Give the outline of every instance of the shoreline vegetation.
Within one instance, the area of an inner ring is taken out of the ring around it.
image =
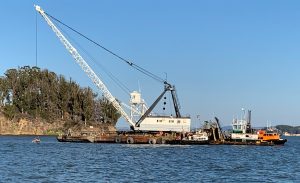
[[[90,128],[103,132],[109,132],[116,131],[116,123],[121,116],[108,101],[101,96],[100,97],[89,88],[82,88],[74,81],[70,77],[69,81],[63,76],[47,70],[42,70],[37,67],[24,66],[17,69],[9,69],[5,72],[4,76],[0,76],[0,135],[57,135],[65,133],[71,130],[73,134],[79,133]],[[291,134],[295,136],[294,134],[300,134],[300,126],[278,125],[275,127],[283,134]]]
[[[276,129],[278,129],[283,135],[288,136],[288,134],[293,134],[289,136],[300,136],[300,126],[296,126],[282,125],[278,125],[277,124]]]
[[[85,88],[81,87],[74,81],[70,77],[69,81],[63,76],[47,70],[42,70],[37,67],[24,66],[17,69],[8,69],[3,76],[0,77],[0,135],[56,135],[64,133],[70,129],[75,133],[83,129],[92,126],[102,131],[115,131],[115,125],[120,115],[108,101],[98,94],[93,92],[91,88]]]

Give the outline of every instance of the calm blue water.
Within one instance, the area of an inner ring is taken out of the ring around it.
[[[0,138],[0,182],[115,182],[228,182],[300,182],[300,137],[289,137],[285,146],[275,146],[271,147],[255,146],[187,146],[155,145],[131,145],[109,144],[90,144],[60,143],[56,141],[55,137],[41,137],[42,143],[38,144],[31,143],[32,137],[17,137],[5,136]]]

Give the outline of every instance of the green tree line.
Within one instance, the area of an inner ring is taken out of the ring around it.
[[[300,134],[300,126],[297,126],[293,127],[295,126],[283,125],[277,125],[276,128],[282,132],[286,132],[294,134]]]
[[[64,121],[83,122],[92,121],[102,123],[110,123],[114,126],[120,116],[120,115],[108,101],[102,97],[98,97],[96,93],[93,92],[91,88],[82,88],[76,82],[69,79],[68,81],[64,76],[56,74],[47,70],[48,69],[42,70],[36,67],[25,66],[17,69],[10,69],[5,72],[5,75],[0,78],[0,108],[1,110],[7,118],[12,119],[22,115],[26,115],[31,117],[44,119],[49,122],[59,119]]]

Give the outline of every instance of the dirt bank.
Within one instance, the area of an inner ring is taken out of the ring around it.
[[[72,127],[69,127],[67,129],[64,121],[55,121],[51,123],[45,122],[41,120],[35,119],[31,120],[26,118],[22,118],[13,120],[8,120],[8,119],[4,117],[4,115],[0,113],[0,135],[56,135],[64,133],[69,130],[70,128],[73,133],[77,133],[79,134],[81,130],[85,128],[84,124],[78,125],[78,124]],[[98,124],[93,126],[97,132],[98,131],[104,132],[109,131],[115,131],[116,129],[115,127],[107,124],[103,124],[103,125]],[[88,129],[90,126],[89,124]]]

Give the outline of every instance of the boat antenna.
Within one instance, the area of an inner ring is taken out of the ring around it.
[[[138,79],[138,83],[139,93],[141,93],[141,89],[140,82]]]

